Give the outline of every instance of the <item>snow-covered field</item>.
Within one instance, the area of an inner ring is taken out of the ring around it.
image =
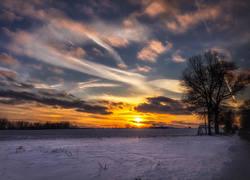
[[[16,179],[20,180],[25,179],[41,179],[52,180],[61,179],[65,180],[106,179],[130,180],[139,179],[240,179],[250,179],[250,143],[246,141],[241,140],[237,134],[233,136],[191,136],[169,137],[141,138],[83,138],[61,139],[17,140],[0,141],[0,179]]]
[[[21,140],[44,139],[65,139],[88,138],[93,138],[108,137],[106,138],[115,137],[125,138],[144,137],[142,138],[151,137],[161,137],[178,136],[183,135],[181,136],[190,135],[196,135],[197,133],[197,129],[195,128],[184,128],[154,129],[146,129],[136,128],[134,129],[69,129],[47,130],[8,130],[0,131],[0,141],[5,140]]]

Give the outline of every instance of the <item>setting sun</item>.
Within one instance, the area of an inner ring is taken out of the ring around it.
[[[134,122],[139,123],[143,121],[143,119],[141,118],[136,118],[135,117]]]
[[[119,0],[75,0],[71,1],[67,0],[0,0],[0,162],[0,179],[60,179],[64,180],[73,179],[135,179],[250,179],[250,143],[250,76],[250,0]]]
[[[138,126],[139,126],[143,125],[140,123],[144,120],[141,118],[134,118],[133,123]]]

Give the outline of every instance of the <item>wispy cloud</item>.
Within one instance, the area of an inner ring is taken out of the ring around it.
[[[0,20],[7,22],[11,22],[15,20],[21,21],[23,18],[19,16],[17,16],[14,12],[5,10],[3,10],[0,14]]]
[[[147,77],[138,73],[123,70],[111,67],[91,61],[90,61],[85,58],[78,58],[69,54],[65,54],[61,51],[58,51],[58,49],[53,47],[45,41],[35,34],[27,33],[23,31],[13,32],[6,30],[7,34],[12,38],[12,42],[8,46],[10,50],[18,55],[24,56],[22,55],[28,56],[36,60],[44,62],[56,66],[58,70],[59,67],[76,71],[87,74],[92,75],[96,77],[105,79],[115,81],[116,83],[100,83],[92,84],[92,86],[100,86],[113,87],[117,86],[117,82],[119,85],[125,84],[131,86],[133,89],[133,93],[137,92],[142,95],[142,94],[146,94],[155,93],[158,87],[157,93],[162,95],[162,91],[166,90],[175,92],[178,91],[173,83],[169,83],[169,86],[165,86],[167,81],[161,82],[162,84],[161,86],[157,80],[148,83]],[[172,44],[167,41],[165,47],[160,41],[151,41],[146,48],[151,52],[155,53],[155,59],[158,54],[171,50]],[[36,88],[51,89],[58,88],[44,83],[40,83],[35,85]],[[147,70],[151,70],[148,68],[144,67],[144,71]],[[50,83],[55,83],[54,81]]]
[[[65,72],[63,70],[56,68],[47,68],[52,72],[53,72],[57,74],[63,74]]]
[[[75,40],[79,42],[83,41],[87,38],[86,37],[94,42],[108,51],[111,56],[115,59],[118,64],[119,67],[126,68],[126,65],[118,53],[111,46],[104,42],[101,38],[101,34],[93,28],[90,28],[87,26],[78,22],[74,21],[69,18],[61,11],[57,9],[49,9],[45,10],[41,9],[37,9],[31,4],[26,3],[28,2],[11,1],[4,4],[14,12],[16,11],[21,14],[27,16],[31,18],[35,18],[39,20],[44,22],[52,33],[60,38],[64,37],[63,39],[68,42],[70,40],[71,43]],[[73,39],[71,38],[74,37]]]
[[[52,47],[50,48],[55,48],[56,50],[61,52],[62,54],[66,54],[70,56],[79,57],[77,58],[87,57],[87,53],[83,48],[79,47],[78,47],[73,46],[69,47],[63,44],[55,44],[50,46]]]
[[[232,60],[232,56],[230,52],[230,51],[227,50],[222,48],[219,48],[215,46],[216,47],[211,48],[214,50],[215,50],[221,54],[225,56],[226,59],[231,61]]]
[[[20,67],[20,64],[18,60],[14,58],[10,55],[6,53],[5,54],[4,52],[0,54],[0,64],[5,65],[9,65],[13,68],[17,68]]]
[[[119,84],[111,83],[94,82],[79,82],[78,85],[79,88],[82,89],[92,88],[96,88],[101,87],[99,88],[106,87],[116,87],[120,86]]]
[[[29,56],[37,60],[41,60],[45,62],[56,66],[74,70],[84,73],[103,78],[128,84],[141,88],[145,88],[144,84],[146,77],[139,74],[126,71],[114,68],[104,65],[86,60],[87,59],[82,59],[68,55],[63,54],[59,51],[47,44],[43,41],[37,36],[32,34],[29,34],[23,31],[17,32],[16,33],[8,31],[8,33],[13,39],[13,40],[9,47],[12,51],[20,55],[24,55]]]
[[[94,47],[92,49],[93,53],[94,51],[96,55],[100,56],[104,56],[105,55],[101,52],[102,51]]]
[[[137,69],[142,72],[148,72],[152,70],[152,68],[148,66],[143,66],[143,67],[138,65],[137,63]]]
[[[181,52],[181,50],[177,50],[173,53],[172,58],[172,60],[178,62],[184,62],[187,60],[183,58],[182,58],[180,54]]]
[[[182,93],[182,88],[180,84],[180,81],[179,80],[165,79],[157,79],[155,80],[149,81],[149,84],[153,87],[162,89],[173,92],[178,93]]]

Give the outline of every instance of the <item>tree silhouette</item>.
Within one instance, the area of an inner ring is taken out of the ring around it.
[[[57,122],[50,122],[42,123],[38,122],[32,123],[24,121],[20,121],[12,122],[14,121],[9,121],[5,118],[0,118],[0,130],[8,129],[11,130],[27,130],[44,129],[74,129],[79,127],[75,125],[74,125],[67,121]]]
[[[2,129],[6,129],[8,122],[9,121],[5,118],[0,118],[0,131]]]
[[[241,128],[248,130],[250,130],[250,99],[246,100],[245,100],[242,106],[240,106],[240,114],[241,112],[240,122]]]
[[[215,129],[215,133],[218,134],[219,132],[219,111],[221,103],[226,100],[230,98],[234,98],[234,96],[241,92],[245,87],[244,81],[247,75],[243,74],[236,74],[235,71],[238,68],[234,62],[227,61],[224,56],[220,54],[216,51],[209,50],[202,55],[199,55],[189,58],[188,63],[188,67],[183,71],[181,79],[182,80],[182,84],[185,88],[184,92],[184,96],[182,97],[182,101],[189,106],[191,106],[196,109],[203,107],[207,108],[208,124],[208,134],[211,135],[211,122],[214,122]]]
[[[224,124],[225,126],[225,130],[228,134],[229,133],[233,130],[233,124],[235,123],[236,119],[235,113],[234,113],[232,109],[228,108],[229,109],[221,110],[220,117],[220,123]]]

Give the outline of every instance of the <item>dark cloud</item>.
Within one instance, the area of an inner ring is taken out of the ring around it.
[[[63,78],[55,77],[48,77],[47,80],[48,82],[53,83],[57,83],[64,84],[64,79]]]
[[[19,83],[22,88],[34,88],[34,85],[30,83],[26,82],[21,82]]]
[[[30,83],[26,82],[18,82],[17,83],[16,78],[19,76],[17,72],[9,70],[7,70],[3,69],[5,70],[0,70],[0,86],[10,86],[24,88],[34,88],[34,85]]]
[[[5,91],[1,90],[0,93],[0,97],[9,98],[11,99],[2,99],[1,98],[0,103],[5,104],[9,104],[13,105],[22,104],[29,102],[36,102],[41,104],[48,105],[55,107],[59,107],[69,109],[73,108],[74,109],[79,112],[83,112],[97,114],[101,114],[105,115],[112,114],[112,112],[109,112],[107,106],[91,105],[87,104],[86,102],[82,100],[76,99],[76,97],[72,94],[63,90],[59,91],[55,91],[37,90],[38,94],[24,91],[17,91],[9,90]],[[19,76],[18,75],[18,74],[12,71],[7,71],[4,70],[0,71],[0,78],[4,81],[0,81],[0,85],[3,86],[10,86],[14,87],[30,89],[34,88],[34,85],[32,83],[24,82],[18,82],[14,79]],[[110,102],[108,103],[112,106],[118,106],[122,104],[123,103],[118,103]]]
[[[34,85],[32,83],[24,82],[16,82],[13,80],[8,82],[4,81],[0,81],[0,86],[7,86],[11,87],[20,88],[30,89],[34,88]]]
[[[11,99],[0,99],[0,103],[2,104],[11,105],[15,105],[24,104],[27,102],[25,100],[21,100]]]
[[[172,124],[187,125],[200,125],[196,123],[190,123],[182,121],[171,121]]]
[[[63,70],[56,68],[47,68],[52,72],[53,72],[57,74],[63,74],[65,72]]]
[[[15,59],[11,56],[6,53],[1,53],[0,56],[0,64],[5,64],[3,65],[7,64],[14,68],[18,68],[20,66],[20,62],[19,64],[18,60]]]
[[[136,107],[134,109],[141,112],[148,113],[169,114],[176,115],[189,115],[190,113],[190,111],[186,108],[184,106],[179,100],[175,100],[167,97],[162,96],[158,96],[158,97],[151,98],[147,98],[148,103],[142,103],[140,104]]]
[[[38,93],[46,96],[54,96],[54,92],[52,91],[38,90],[37,91]]]
[[[63,98],[77,98],[72,94],[63,90],[58,92],[51,91],[41,90],[37,90],[38,93],[46,96],[60,97]]]
[[[0,81],[0,86],[8,86],[8,83],[3,81]]]
[[[85,112],[95,114],[100,114],[107,115],[112,114],[112,112],[108,112],[108,110],[107,112],[108,108],[104,106],[94,105],[90,105],[86,104],[85,103],[84,108],[78,109],[76,109],[76,111],[81,112]]]
[[[103,106],[95,105],[90,105],[85,102],[86,101],[81,100],[63,99],[53,98],[43,97],[38,95],[34,93],[22,91],[17,91],[9,90],[5,91],[1,90],[0,93],[0,97],[9,98],[11,98],[7,100],[3,100],[3,98],[0,102],[5,104],[10,103],[8,104],[13,104],[22,102],[24,103],[33,102],[37,102],[42,104],[47,105],[64,108],[67,109],[76,109],[76,111],[89,113],[98,114],[104,114],[102,115],[112,114],[112,112],[109,112],[107,107]]]
[[[63,90],[61,91],[56,93],[55,95],[59,97],[70,98],[74,98],[76,97],[72,94]]]
[[[0,70],[0,86],[11,86],[21,88],[34,88],[34,85],[30,83],[21,81],[22,82],[17,82],[16,79],[18,77],[18,73],[13,71],[7,70]]]
[[[122,102],[115,102],[104,100],[100,101],[99,102],[99,103],[107,105],[112,109],[117,108],[123,109],[124,103]]]
[[[166,122],[162,122],[152,121],[154,120],[150,121],[144,121],[138,122],[133,120],[133,121],[131,122],[136,123],[147,125],[151,125],[153,127],[166,127],[170,124],[164,123]]]
[[[10,81],[15,81],[15,77],[16,79],[18,77],[18,73],[14,72],[15,71],[4,70],[0,70],[0,79]]]

